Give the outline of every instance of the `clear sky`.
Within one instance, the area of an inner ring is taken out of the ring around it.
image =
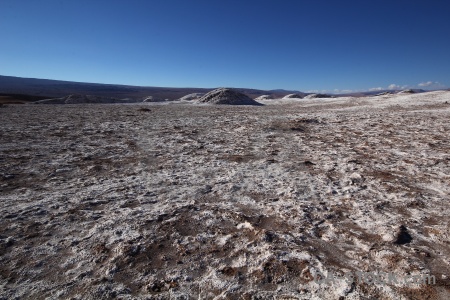
[[[304,91],[321,91],[366,90],[380,88],[420,87],[429,89],[450,86],[450,0],[374,0],[280,0],[276,1],[220,0],[0,0],[0,75],[105,83],[151,86],[188,87],[241,87],[265,89],[292,89]]]

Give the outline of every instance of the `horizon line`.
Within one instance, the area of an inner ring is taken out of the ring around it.
[[[11,77],[15,78],[36,80],[57,81],[69,83],[80,84],[106,85],[115,86],[131,87],[152,88],[162,88],[185,89],[198,89],[213,90],[219,88],[244,89],[264,91],[279,91],[291,92],[310,93],[308,94],[316,93],[341,94],[367,93],[371,93],[393,91],[414,90],[433,91],[446,90],[450,88],[444,86],[432,89],[426,89],[426,86],[422,87],[418,86],[417,87],[403,86],[402,87],[398,86],[392,89],[388,87],[384,88],[380,88],[359,89],[355,90],[347,89],[321,90],[313,89],[303,90],[286,89],[282,88],[266,89],[247,87],[229,87],[225,86],[209,87],[197,87],[181,86],[182,87],[169,86],[138,85],[119,83],[112,83],[92,82],[72,80],[48,78],[25,77],[12,75],[4,75],[0,74],[0,76],[5,77]]]

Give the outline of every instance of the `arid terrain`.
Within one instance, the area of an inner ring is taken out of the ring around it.
[[[4,105],[0,110],[0,299],[389,299],[450,299],[450,90],[417,94],[403,94],[355,98],[261,100],[264,106],[236,106],[199,104],[184,102],[128,104],[58,105]],[[389,284],[341,280],[325,283],[313,279],[328,274],[342,275],[357,272],[383,272],[395,274],[400,279],[410,275],[434,276],[435,284],[415,284],[400,280]]]

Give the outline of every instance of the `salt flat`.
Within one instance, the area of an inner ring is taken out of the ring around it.
[[[218,106],[186,103],[115,105],[7,105],[0,109],[0,298],[129,299],[450,299],[450,239],[449,234],[450,156],[450,91],[420,94],[351,98],[261,100],[266,106]],[[387,284],[337,280],[332,284],[316,282],[314,276],[374,271],[396,273],[400,279],[408,275],[434,275],[436,283],[419,285],[402,282]]]

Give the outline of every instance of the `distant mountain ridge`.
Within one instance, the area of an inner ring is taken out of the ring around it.
[[[174,100],[179,99],[189,94],[198,93],[206,93],[215,89],[213,88],[183,88],[161,87],[148,87],[110,84],[88,83],[64,81],[58,80],[29,78],[25,78],[10,76],[4,76],[0,75],[0,94],[7,95],[15,94],[24,96],[23,101],[30,101],[24,98],[28,98],[32,95],[34,99],[40,100],[40,99],[64,97],[73,94],[111,97],[123,99],[142,99],[149,96],[162,99]],[[280,98],[292,92],[283,90],[274,90],[268,91],[255,89],[235,88],[236,91],[243,93],[252,98],[255,98],[262,95],[269,95]]]
[[[26,78],[0,75],[0,102],[7,103],[24,103],[46,99],[66,97],[70,95],[80,95],[113,98],[120,100],[139,102],[151,96],[155,99],[170,100],[176,100],[190,94],[206,94],[216,88],[185,88],[163,87],[152,87],[111,84],[88,83],[46,79]],[[268,90],[264,90],[245,88],[232,88],[235,90],[248,96],[253,99],[264,95],[269,99],[279,99],[291,94],[301,95],[300,99],[311,94],[293,90],[276,89]],[[383,93],[396,93],[401,90],[387,90],[383,90],[360,92],[356,92],[344,94],[335,94],[332,96],[349,96],[358,97],[371,96]],[[411,89],[412,92],[417,93],[425,92],[425,90],[419,89]]]
[[[355,92],[342,94],[336,95],[334,96],[351,96],[356,97],[373,96],[385,93],[390,93],[394,94],[398,93],[402,91],[401,89],[395,90],[385,89],[383,90],[370,91],[360,92]],[[420,89],[407,89],[407,91],[411,91],[414,93],[421,93],[426,92],[426,90]]]

